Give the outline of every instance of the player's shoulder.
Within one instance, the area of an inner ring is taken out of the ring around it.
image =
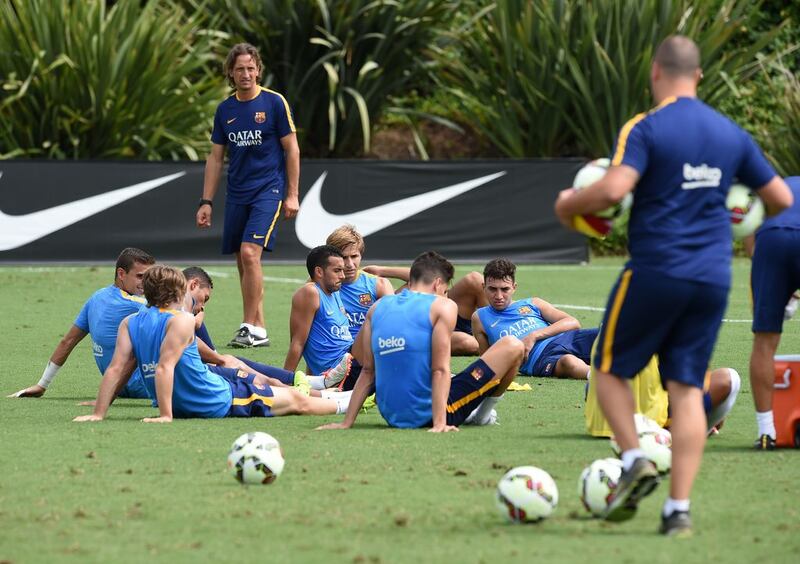
[[[294,292],[292,300],[294,304],[300,304],[305,305],[311,303],[319,303],[319,287],[312,281],[308,281],[301,286]]]
[[[262,86],[260,91],[259,96],[274,103],[282,103],[280,104],[288,103],[285,97],[281,92],[268,88]]]

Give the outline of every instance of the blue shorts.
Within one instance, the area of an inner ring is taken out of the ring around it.
[[[225,377],[231,387],[233,398],[231,407],[227,417],[272,417],[271,408],[273,402],[273,393],[269,385],[262,389],[256,386],[253,381],[256,376],[234,369],[222,369],[234,371],[238,375],[232,380]]]
[[[250,204],[239,204],[226,202],[225,207],[222,254],[230,254],[239,252],[241,243],[251,243],[262,246],[267,251],[273,250],[276,233],[276,226],[282,205],[282,200],[267,199],[254,202]]]
[[[457,319],[454,331],[457,332],[462,332],[471,335],[473,335],[472,327],[471,323],[471,319],[467,319],[457,315]]]
[[[751,276],[751,285],[753,300],[753,317],[752,332],[782,333],[784,309],[793,292],[800,287],[800,230],[776,228],[757,233],[755,251],[752,261]]]
[[[611,292],[602,324],[593,363],[595,369],[630,379],[643,369],[654,354],[659,354],[659,369],[662,381],[671,380],[702,388],[705,376],[727,304],[728,287],[672,278],[661,273],[639,268],[633,269],[629,267],[624,270]]]
[[[566,331],[552,338],[545,346],[533,367],[531,375],[548,377],[554,374],[556,365],[560,358],[567,354],[576,356],[588,364],[590,363],[591,350],[594,342],[599,332],[599,328]]]
[[[488,396],[492,394],[499,383],[500,379],[493,379],[495,374],[485,362],[479,358],[460,373],[456,374],[451,380],[446,411],[446,424],[453,426],[461,425],[475,408]]]

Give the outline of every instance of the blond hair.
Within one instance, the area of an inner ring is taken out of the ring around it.
[[[365,249],[364,239],[354,226],[349,224],[345,224],[333,231],[326,240],[326,244],[331,245],[337,248],[342,252],[350,245],[356,245],[360,253],[363,254]]]
[[[151,267],[144,273],[143,280],[144,293],[149,306],[155,306],[161,308],[176,302],[180,302],[185,295],[187,282],[185,277],[181,271],[175,268],[160,264]]]

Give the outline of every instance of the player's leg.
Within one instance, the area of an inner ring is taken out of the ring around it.
[[[741,379],[737,371],[732,368],[719,368],[714,370],[710,373],[708,389],[703,399],[709,404],[706,409],[707,417],[707,429],[710,431],[715,428],[720,426],[734,405],[741,387]]]
[[[453,333],[451,339],[451,356],[476,356],[479,352],[479,348],[478,343],[475,337],[469,333],[456,329]]]
[[[261,261],[263,250],[261,245],[248,242],[243,242],[237,255],[237,263],[239,267],[243,306],[243,323],[264,329],[263,308],[263,299],[264,291]]]
[[[335,399],[325,399],[307,396],[292,388],[273,388],[273,401],[271,409],[273,416],[294,415],[325,415],[346,413],[351,393],[347,392],[341,392],[331,396]]]
[[[773,332],[755,332],[750,360],[750,376],[751,388],[755,405],[759,439],[756,443],[756,448],[770,449],[775,447],[764,437],[769,437],[774,441],[776,435],[772,410],[772,399],[774,387],[774,357],[780,341],[781,333]]]

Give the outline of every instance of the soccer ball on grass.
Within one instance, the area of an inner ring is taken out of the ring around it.
[[[532,466],[520,466],[510,470],[499,481],[496,492],[496,504],[500,513],[510,521],[516,523],[537,522],[551,515],[558,503],[558,489],[553,479],[545,470]]]
[[[582,471],[578,483],[578,493],[584,507],[595,517],[601,517],[606,509],[609,497],[615,490],[622,472],[622,461],[614,458],[597,459]]]
[[[234,477],[242,484],[269,484],[275,481],[283,470],[285,462],[279,442],[269,434],[262,432],[250,432],[242,435],[235,440],[231,448],[227,461],[228,467]]]
[[[672,442],[671,433],[667,430],[662,428],[653,420],[641,414],[636,413],[635,418],[636,430],[638,435],[640,448],[648,459],[652,461],[661,475],[668,474],[671,468],[672,455],[671,448]],[[610,443],[612,450],[617,456],[621,455],[620,447],[612,436]]]

